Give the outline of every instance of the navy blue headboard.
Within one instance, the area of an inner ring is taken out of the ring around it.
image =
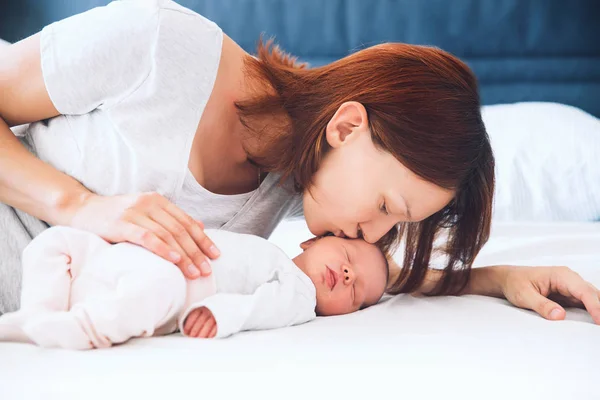
[[[284,49],[315,65],[331,61],[362,47],[386,41],[395,41],[438,46],[466,60],[478,76],[484,104],[506,103],[520,101],[552,101],[573,105],[600,117],[600,1],[595,0],[297,0],[178,0],[182,4],[219,23],[226,33],[248,50],[252,51],[261,32],[275,36]],[[106,4],[109,0],[22,0],[18,1],[0,0],[0,37],[14,41],[33,33],[48,23],[95,6]]]

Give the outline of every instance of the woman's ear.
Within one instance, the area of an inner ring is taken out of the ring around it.
[[[337,148],[350,141],[361,133],[368,132],[368,119],[365,107],[360,102],[350,101],[342,104],[329,122],[326,129],[326,137],[329,145],[333,148]]]

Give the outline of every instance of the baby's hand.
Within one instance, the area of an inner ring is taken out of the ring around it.
[[[205,307],[202,307],[195,309],[189,313],[184,324],[184,334],[190,337],[207,338],[211,338],[215,337],[217,330],[217,326],[216,321],[211,311]]]

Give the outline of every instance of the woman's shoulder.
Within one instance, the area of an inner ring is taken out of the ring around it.
[[[187,18],[195,21],[201,24],[202,28],[215,30],[220,31],[220,27],[215,23],[202,15],[171,0],[155,0],[156,4],[159,9],[168,13],[172,13],[174,15],[178,15],[182,18]],[[129,0],[132,1],[140,1],[145,2],[148,0]]]
[[[85,40],[96,48],[102,50],[103,43],[110,43],[112,49],[134,50],[137,48],[154,46],[157,38],[166,33],[175,32],[180,42],[184,44],[191,40],[195,41],[202,40],[206,34],[208,40],[220,36],[222,32],[219,26],[201,15],[170,0],[121,0],[111,2],[105,6],[93,8],[87,11],[53,23],[44,28],[45,34],[49,36],[61,35],[68,36],[74,42]]]
[[[190,60],[198,66],[208,62],[213,66],[219,62],[223,40],[223,32],[217,24],[194,11],[169,0],[156,0],[159,11],[159,22],[157,40],[168,45],[173,54],[182,54],[185,60]]]
[[[222,32],[217,25],[196,13],[171,1],[161,0],[123,0],[110,3],[50,24],[41,31],[41,56],[44,79],[57,109],[64,114],[84,114],[98,107],[109,108],[138,89],[153,73],[166,88],[173,84],[188,88],[191,82],[211,86],[214,73],[218,65],[221,51]]]

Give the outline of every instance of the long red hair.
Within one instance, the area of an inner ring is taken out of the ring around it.
[[[377,243],[388,252],[403,241],[405,245],[403,268],[388,290],[391,294],[414,291],[423,282],[430,260],[436,235],[444,230],[449,234],[443,249],[448,256],[444,276],[431,294],[457,293],[465,287],[474,258],[489,237],[494,187],[494,159],[488,136],[481,118],[479,93],[475,76],[464,63],[452,55],[437,48],[396,43],[383,44],[364,49],[325,66],[309,69],[281,50],[270,41],[265,44],[260,40],[256,58],[248,57],[245,64],[247,77],[270,88],[258,97],[236,103],[240,119],[254,135],[259,135],[262,148],[253,158],[265,169],[281,173],[284,179],[293,178],[298,192],[310,187],[314,175],[330,148],[325,135],[326,126],[342,103],[349,101],[361,102],[367,111],[372,137],[375,145],[392,154],[416,175],[443,188],[454,190],[456,195],[448,206],[421,222],[399,224]],[[269,120],[278,121],[282,115],[286,123],[275,130],[255,129]]]

